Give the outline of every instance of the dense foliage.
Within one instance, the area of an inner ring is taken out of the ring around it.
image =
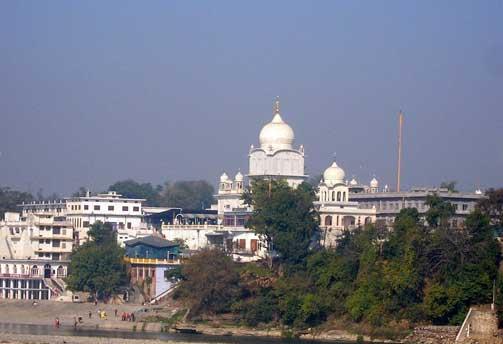
[[[253,206],[253,214],[247,226],[263,237],[270,247],[279,254],[279,259],[289,267],[304,263],[306,257],[309,253],[309,248],[314,238],[318,233],[318,218],[313,203],[315,199],[315,193],[311,186],[305,182],[293,190],[284,180],[274,181],[267,181],[263,180],[254,182],[251,190],[247,190],[243,197],[246,203]]]
[[[13,190],[7,187],[0,187],[0,219],[4,218],[3,217],[5,212],[19,212],[18,205],[24,202],[30,202],[34,200],[33,195],[29,193]]]
[[[208,249],[202,251],[188,260],[188,262],[182,266],[182,272],[183,279],[177,296],[186,300],[190,308],[190,316],[196,316],[202,314],[206,314],[221,313],[230,310],[231,303],[238,295],[239,290],[237,286],[239,281],[239,277],[236,265],[232,259],[219,250],[212,250]]]
[[[371,225],[344,232],[335,249],[323,249],[315,246],[316,216],[313,212],[311,190],[303,187],[293,190],[280,182],[255,183],[253,192],[245,195],[255,210],[249,225],[273,244],[279,257],[273,267],[254,264],[239,264],[239,279],[234,276],[219,288],[233,290],[226,296],[225,307],[219,310],[213,306],[212,312],[226,312],[230,309],[241,322],[251,326],[268,323],[275,323],[298,328],[317,326],[330,319],[343,319],[375,328],[400,323],[460,324],[471,305],[491,303],[493,283],[496,279],[499,289],[499,303],[503,305],[503,282],[498,273],[501,248],[494,235],[503,203],[503,192],[493,190],[487,201],[483,201],[466,219],[464,226],[451,227],[449,219],[454,213],[453,206],[435,195],[428,198],[429,209],[423,218],[415,208],[402,209],[396,218],[392,229]],[[181,285],[187,295],[194,295],[217,283],[206,281],[195,286]],[[207,259],[200,259],[197,271],[203,271],[219,264]],[[210,302],[211,293],[205,291],[204,303]],[[203,311],[198,300],[194,301],[191,306]],[[205,274],[210,280],[216,277],[212,274]]]
[[[128,178],[128,180],[119,181],[115,183],[108,188],[109,191],[115,191],[124,196],[132,198],[141,198],[146,199],[146,205],[151,206],[157,206],[178,207],[186,209],[204,209],[209,207],[213,201],[214,189],[212,185],[203,180],[166,182],[163,187],[160,185],[154,186],[150,183],[140,183]]]
[[[126,271],[123,259],[124,254],[123,250],[118,245],[113,231],[111,226],[97,221],[91,228],[88,233],[91,240],[76,248],[72,254],[72,258],[69,269],[69,275],[66,280],[70,290],[88,292],[100,299],[106,299],[118,292],[119,287],[125,285],[127,281]]]
[[[108,191],[115,191],[125,197],[130,198],[138,198],[146,200],[145,205],[150,206],[155,206],[159,204],[159,193],[162,189],[161,186],[153,187],[151,183],[140,183],[130,179],[127,180],[119,181],[109,186]]]

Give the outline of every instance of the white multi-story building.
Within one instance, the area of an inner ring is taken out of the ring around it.
[[[322,231],[321,244],[328,247],[332,247],[336,245],[337,240],[344,230],[353,229],[362,225],[376,222],[376,211],[375,207],[366,208],[360,207],[358,202],[349,200],[349,183],[345,179],[345,173],[343,169],[337,165],[335,161],[324,172],[318,188],[318,200],[315,204],[320,215],[320,227]]]
[[[85,196],[66,198],[66,218],[72,223],[76,230],[76,242],[80,244],[88,239],[87,233],[89,229],[95,222],[99,221],[111,224],[119,233],[123,232],[127,233],[144,228],[142,209],[142,202],[146,201],[142,199],[125,198],[113,191],[101,194],[93,195],[88,194]]]
[[[17,213],[6,213],[4,221],[0,221],[0,298],[29,299],[50,299],[60,295],[65,291],[65,284],[63,279],[67,274],[69,258],[73,248],[73,227],[70,223],[52,215],[40,215],[30,214],[26,217],[22,217]]]

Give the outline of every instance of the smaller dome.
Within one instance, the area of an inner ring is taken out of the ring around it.
[[[240,171],[239,170],[235,176],[235,181],[243,181],[243,177],[244,178]]]
[[[377,179],[374,177],[370,182],[370,187],[375,188],[377,188],[379,184]]]
[[[344,183],[344,181],[345,173],[343,169],[339,167],[338,166],[335,161],[334,161],[331,166],[326,169],[323,174],[323,178],[325,183],[330,184],[335,184]]]
[[[225,182],[229,180],[227,179],[229,179],[227,174],[224,172],[220,177],[220,182]]]
[[[349,184],[352,186],[354,186],[358,185],[358,183],[354,177],[350,182]]]

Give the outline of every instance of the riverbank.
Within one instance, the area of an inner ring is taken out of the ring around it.
[[[84,331],[101,330],[133,333],[131,332],[152,333],[175,333],[182,329],[187,329],[200,334],[216,337],[220,336],[227,337],[269,338],[278,339],[298,336],[300,339],[333,342],[348,341],[352,342],[362,339],[369,342],[375,341],[392,343],[396,341],[373,338],[366,336],[362,337],[344,330],[325,329],[321,331],[300,333],[291,333],[275,328],[266,329],[241,327],[222,323],[166,323],[161,319],[169,319],[177,310],[170,307],[148,306],[129,304],[119,305],[84,303],[68,303],[49,301],[40,301],[35,306],[32,302],[25,300],[3,300],[0,304],[0,323],[9,324],[41,325],[53,329],[55,318],[59,319],[61,326],[67,328],[74,328],[75,319],[82,318],[82,321],[77,324],[77,329]],[[136,321],[122,321],[121,316],[123,312],[135,314]],[[97,315],[101,310],[107,313],[106,319],[101,318]],[[117,316],[114,315],[117,309]]]
[[[16,334],[0,332],[0,343],[3,344],[176,344],[190,344],[186,342],[167,340],[135,339],[114,338],[98,337],[72,336],[46,335],[40,335]]]

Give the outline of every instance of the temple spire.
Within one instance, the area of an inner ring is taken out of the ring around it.
[[[273,115],[280,114],[280,103],[279,96],[276,96],[275,99],[273,107]]]

